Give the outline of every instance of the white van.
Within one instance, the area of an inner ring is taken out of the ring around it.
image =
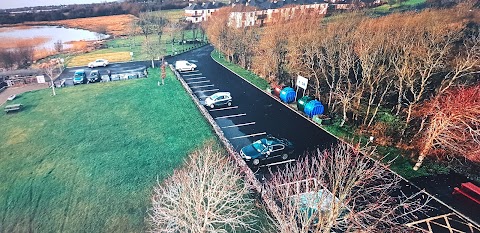
[[[193,70],[198,67],[194,64],[187,62],[189,61],[184,60],[180,60],[175,62],[175,69],[179,71],[193,71]]]

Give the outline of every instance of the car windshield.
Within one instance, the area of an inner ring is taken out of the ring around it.
[[[215,99],[219,96],[221,95],[218,94],[214,94],[208,98]]]
[[[263,151],[266,147],[260,140],[257,141],[252,144],[252,146],[259,152]]]

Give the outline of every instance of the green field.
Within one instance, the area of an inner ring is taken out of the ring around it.
[[[394,5],[385,4],[381,6],[372,9],[374,13],[383,14],[392,13],[390,12],[406,10],[413,8],[418,5],[422,4],[426,2],[426,0],[407,0],[405,1],[400,3],[392,4]]]
[[[25,107],[21,112],[10,114],[0,113],[0,217],[0,232],[143,232],[148,228],[145,219],[150,203],[150,196],[154,185],[172,173],[173,169],[179,167],[188,153],[201,146],[205,141],[213,138],[212,131],[178,81],[169,73],[165,86],[157,86],[157,79],[153,78],[84,85],[57,89],[57,96],[51,97],[48,89],[22,94],[13,103],[22,103]],[[152,71],[149,75],[158,77],[158,71]]]
[[[117,59],[109,59],[114,62],[123,61],[143,61],[151,59],[144,50],[142,46],[146,40],[144,36],[137,35],[126,38],[118,38],[110,40],[105,44],[107,48],[95,50],[95,51],[78,55],[68,59],[67,66],[69,67],[82,66],[86,66],[88,62],[96,59],[103,58],[108,59],[102,55],[107,54],[113,56],[118,53]],[[187,44],[180,43],[182,36],[180,32],[173,35],[168,33],[161,36],[161,43],[164,47],[165,53],[160,55],[172,55],[182,53],[204,45],[204,44]],[[184,40],[194,40],[194,36],[192,30],[184,32]],[[151,34],[146,38],[150,41],[158,41],[158,35]],[[196,38],[200,39],[202,34],[198,31]],[[175,38],[175,43],[172,44],[172,37]],[[130,57],[130,52],[133,52],[133,57]],[[123,56],[126,52],[129,56]]]

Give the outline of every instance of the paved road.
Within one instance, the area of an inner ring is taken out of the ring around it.
[[[211,59],[210,54],[212,47],[207,46],[166,60],[171,64],[176,60],[188,60],[198,65],[198,70],[191,72],[183,72],[182,76],[201,102],[208,96],[219,91],[229,91],[233,99],[233,106],[209,110],[209,112],[231,143],[238,151],[244,146],[268,134],[289,139],[295,144],[296,156],[302,155],[316,148],[322,149],[329,148],[338,140],[274,99],[269,95],[251,85]],[[435,200],[429,203],[436,209],[428,213],[429,216],[436,216],[453,212],[448,208]],[[402,191],[408,194],[418,192],[418,188],[407,182],[402,182]],[[265,169],[254,169],[258,178],[266,174]],[[478,220],[479,216],[469,215],[468,217]],[[444,232],[439,227],[433,232]]]
[[[82,67],[66,68],[58,78],[57,77],[56,83],[60,82],[60,80],[65,80],[65,86],[69,86],[73,85],[73,80],[74,72],[79,69],[84,69],[88,76],[91,70],[99,70],[101,75],[106,75],[108,70],[110,70],[112,75],[132,73],[142,72],[148,67],[152,64],[148,61],[136,61],[138,62],[115,63],[109,65],[105,67],[98,67],[94,68]]]

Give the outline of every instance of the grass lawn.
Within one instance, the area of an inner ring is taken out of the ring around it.
[[[169,73],[165,86],[157,87],[157,79],[152,78],[85,85],[57,89],[57,96],[51,97],[48,89],[23,94],[12,103],[22,103],[25,107],[21,112],[10,114],[0,113],[0,192],[0,232],[142,232],[146,230],[145,218],[150,204],[150,195],[154,185],[172,173],[173,169],[179,167],[188,153],[201,146],[205,141],[213,138],[213,134],[208,124],[198,111],[177,80]],[[151,76],[158,77],[158,71],[151,71]]]
[[[408,0],[406,1],[401,3],[393,4],[394,5],[385,4],[375,8],[373,8],[373,12],[377,13],[384,14],[394,11],[401,10],[405,10],[420,4],[422,4],[426,2],[426,0]]]
[[[70,67],[79,66],[85,66],[89,63],[96,60],[97,59],[106,59],[110,62],[118,62],[129,61],[131,58],[130,53],[127,51],[122,51],[114,52],[114,49],[110,50],[100,50],[89,53],[83,54],[82,55],[73,57],[68,63]]]
[[[222,54],[221,54],[215,50],[214,50],[211,55],[213,59],[230,69],[262,90],[266,90],[269,86],[268,82],[264,79],[263,79],[252,72],[244,69],[241,67],[235,64],[229,62],[224,58]]]

